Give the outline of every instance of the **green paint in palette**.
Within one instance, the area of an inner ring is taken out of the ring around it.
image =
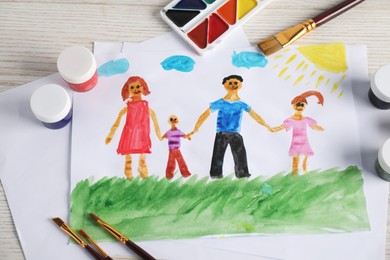
[[[236,27],[243,24],[259,11],[267,5],[272,0],[175,0],[161,10],[161,17],[169,25],[199,54],[203,54],[207,51],[212,49],[223,40],[224,37]]]

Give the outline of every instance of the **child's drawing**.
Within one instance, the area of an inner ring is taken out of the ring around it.
[[[307,135],[307,126],[308,126],[315,130],[320,131],[324,130],[321,126],[317,125],[317,122],[312,118],[303,116],[303,112],[308,104],[306,98],[312,96],[316,96],[318,100],[318,104],[323,105],[324,99],[321,93],[317,91],[307,91],[296,97],[291,101],[292,106],[294,110],[294,114],[290,117],[284,120],[283,124],[279,126],[271,129],[274,132],[279,131],[284,129],[288,132],[291,128],[293,129],[291,145],[289,151],[289,156],[293,158],[292,165],[292,175],[298,175],[298,170],[299,166],[300,156],[303,156],[302,170],[307,173],[307,163],[308,157],[314,155],[314,153],[309,143]]]
[[[227,93],[224,97],[211,103],[209,108],[208,108],[202,113],[197,122],[192,133],[194,133],[198,131],[200,127],[212,112],[218,111],[217,124],[217,131],[215,139],[210,172],[210,176],[213,178],[223,178],[222,168],[226,149],[228,145],[230,145],[234,160],[235,168],[235,174],[237,178],[249,177],[252,175],[249,173],[246,152],[242,136],[240,134],[240,130],[243,111],[248,112],[251,117],[257,122],[266,128],[270,131],[272,130],[267,123],[246,103],[239,97],[238,92],[242,87],[243,78],[238,75],[231,75],[223,79],[222,83]]]
[[[174,172],[176,168],[176,161],[178,165],[180,172],[183,177],[187,177],[192,176],[188,169],[187,165],[184,159],[180,150],[181,143],[180,138],[182,137],[191,140],[190,136],[185,134],[179,129],[176,127],[179,122],[179,118],[175,115],[170,115],[168,122],[172,127],[162,136],[162,139],[168,139],[169,155],[166,170],[166,179],[172,179],[174,175]]]
[[[132,76],[127,80],[122,89],[122,98],[126,103],[126,107],[120,111],[105,140],[106,145],[110,143],[120,123],[122,116],[126,115],[126,120],[120,139],[117,150],[117,154],[125,155],[125,164],[124,173],[129,180],[133,180],[132,165],[132,154],[140,154],[139,158],[138,169],[142,179],[148,178],[148,170],[146,162],[146,154],[151,153],[150,126],[149,116],[151,118],[154,124],[156,134],[160,139],[161,137],[159,126],[154,112],[150,107],[149,109],[148,101],[142,99],[142,95],[146,96],[150,94],[150,92],[147,84],[143,78],[136,76]]]
[[[97,56],[97,62],[117,71],[119,61],[128,60],[129,70],[124,73],[109,73],[99,79],[99,85],[88,95],[75,93],[72,145],[71,225],[94,235],[98,241],[106,241],[110,238],[86,218],[87,213],[93,212],[115,226],[130,238],[139,241],[159,239],[186,239],[217,235],[338,233],[370,230],[366,206],[360,157],[350,153],[359,150],[358,124],[353,101],[351,72],[348,68],[346,46],[336,44],[324,46],[290,47],[275,56],[264,58],[253,48],[239,49],[232,58],[231,49],[202,57],[186,51],[174,52],[106,53]],[[154,111],[168,120],[167,131],[161,133]],[[192,62],[181,62],[184,56],[196,61],[196,68],[185,73],[177,68],[184,68]],[[160,61],[164,61],[174,69],[168,71]],[[134,162],[133,168],[141,174],[132,175],[132,158]],[[290,134],[281,134],[282,129],[292,132],[292,141]],[[124,176],[122,158],[115,155],[116,152],[124,157]],[[145,75],[147,83],[140,77],[129,75]],[[326,116],[322,106],[326,98]],[[118,99],[121,92],[124,104]],[[193,139],[190,143],[181,138]],[[151,96],[148,85],[153,87]],[[325,52],[314,52],[319,48]]]

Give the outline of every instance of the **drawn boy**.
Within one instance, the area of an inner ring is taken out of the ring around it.
[[[227,93],[224,97],[214,102],[210,103],[210,106],[202,113],[197,122],[191,135],[197,132],[199,128],[209,116],[213,112],[218,111],[217,124],[217,131],[214,144],[210,173],[211,178],[223,178],[222,170],[223,168],[224,155],[228,145],[230,145],[233,156],[235,167],[235,174],[237,178],[250,177],[248,169],[246,151],[242,137],[239,132],[240,132],[241,122],[243,111],[248,112],[251,117],[257,122],[271,131],[271,129],[259,115],[246,103],[239,98],[238,92],[242,87],[243,77],[236,75],[232,75],[223,79],[222,83]]]
[[[191,141],[190,136],[185,134],[179,129],[177,127],[179,120],[177,116],[171,115],[169,118],[168,123],[172,126],[162,137],[162,139],[168,138],[169,155],[166,170],[166,179],[172,179],[176,168],[176,161],[178,165],[180,172],[183,177],[187,177],[191,176],[185,161],[182,155],[180,150],[181,142],[180,138],[184,137]]]

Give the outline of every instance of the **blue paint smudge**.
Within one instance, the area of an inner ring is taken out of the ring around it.
[[[129,67],[129,63],[127,59],[123,58],[122,59],[114,60],[112,60],[103,64],[98,68],[97,73],[98,71],[98,76],[104,77],[108,77],[119,74],[122,74],[128,71]]]
[[[195,61],[191,58],[187,56],[177,55],[169,57],[159,64],[166,70],[170,70],[174,69],[178,71],[185,72],[189,72],[193,70],[194,69]]]
[[[265,67],[268,63],[268,61],[264,55],[256,52],[244,52],[236,53],[234,50],[232,57],[232,64],[237,67],[244,67],[248,69],[252,68],[253,67]]]
[[[270,184],[266,183],[265,182],[262,186],[261,184],[261,188],[260,186],[262,194],[267,195],[271,195],[273,192],[273,188]]]

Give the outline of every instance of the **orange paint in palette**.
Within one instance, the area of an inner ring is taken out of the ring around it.
[[[200,54],[202,54],[213,48],[222,41],[224,37],[235,28],[243,24],[259,11],[265,7],[271,0],[175,0],[161,10],[162,19],[169,25],[190,45]]]

